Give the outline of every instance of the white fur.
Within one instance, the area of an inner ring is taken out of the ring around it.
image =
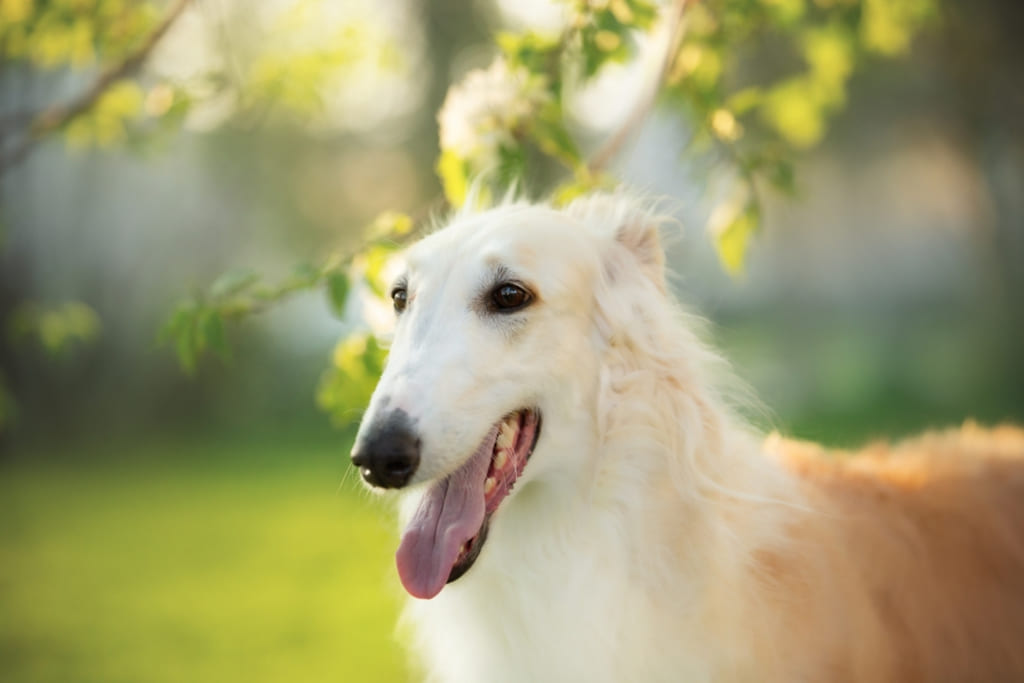
[[[724,363],[697,338],[698,322],[680,311],[667,292],[657,231],[660,220],[643,206],[621,196],[598,196],[578,201],[565,210],[514,202],[485,212],[463,214],[410,249],[407,255],[409,305],[398,321],[388,363],[363,424],[387,407],[403,409],[414,419],[422,442],[422,464],[403,500],[403,521],[419,501],[425,483],[452,472],[472,453],[493,423],[512,410],[536,405],[544,420],[537,447],[514,491],[495,514],[483,552],[469,572],[430,601],[410,600],[404,617],[429,680],[456,683],[547,681],[623,682],[757,680],[760,662],[740,635],[751,620],[765,619],[756,594],[742,595],[743,581],[732,581],[756,550],[787,542],[781,528],[802,499],[777,463],[757,456],[758,441],[732,411],[723,384],[730,375]],[[511,323],[482,314],[473,304],[497,263],[532,287],[538,299]]]

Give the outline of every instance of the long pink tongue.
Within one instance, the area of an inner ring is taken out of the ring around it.
[[[428,599],[437,595],[445,585],[457,558],[462,544],[474,537],[480,530],[485,515],[484,484],[498,430],[494,427],[471,458],[452,474],[430,486],[403,534],[396,556],[397,569],[404,587],[414,597]]]

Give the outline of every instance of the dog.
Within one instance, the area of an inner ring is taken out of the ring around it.
[[[677,306],[668,290],[657,211],[618,192],[581,198],[563,209],[513,201],[488,210],[465,211],[409,249],[390,293],[397,316],[389,357],[356,436],[351,459],[371,488],[399,490],[402,535],[396,553],[397,574],[411,598],[403,617],[427,679],[447,683],[753,681],[807,682],[1024,681],[1024,431],[1009,425],[987,430],[975,425],[839,458],[812,444],[760,436],[740,417],[729,367],[702,339],[700,322]]]

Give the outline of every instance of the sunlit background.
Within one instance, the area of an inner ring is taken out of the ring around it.
[[[155,26],[175,2],[1,0],[0,5],[0,645],[0,679],[7,681],[402,681],[411,676],[394,629],[401,597],[392,559],[397,537],[388,508],[360,489],[347,463],[353,413],[335,404],[363,400],[367,386],[330,373],[337,340],[376,321],[372,292],[359,285],[339,311],[317,290],[226,325],[231,357],[203,356],[191,377],[157,334],[178,300],[205,289],[223,273],[251,271],[273,282],[335,250],[357,249],[375,216],[397,210],[421,220],[439,205],[437,113],[451,84],[492,62],[497,30],[564,31],[567,6],[543,1],[205,0],[188,4],[150,52],[139,77],[108,92],[98,110],[35,137],[32,115],[87,91],[108,60],[83,17]],[[798,106],[785,115],[796,178],[793,196],[763,188],[760,225],[740,274],[726,273],[708,229],[735,181],[714,154],[689,154],[698,126],[672,106],[656,108],[630,136],[608,169],[632,187],[667,198],[681,223],[666,234],[677,296],[712,320],[714,339],[767,406],[760,425],[840,447],[963,422],[1024,421],[1024,11],[1015,0],[946,0],[908,37],[885,25],[876,33],[884,48],[859,60],[826,124]],[[663,37],[639,37],[632,61],[608,66],[565,102],[574,135],[588,151],[623,126],[650,80]],[[845,0],[743,0],[792,12],[843,4]],[[786,53],[768,38],[749,48],[764,63],[788,65]],[[52,25],[25,26],[50,8]],[[116,64],[118,31],[104,36]],[[552,188],[527,179],[526,188],[540,196]],[[729,119],[712,123],[731,137]]]

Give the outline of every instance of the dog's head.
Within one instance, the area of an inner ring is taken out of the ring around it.
[[[563,425],[593,423],[602,352],[617,332],[608,325],[609,290],[630,287],[665,290],[656,222],[624,199],[604,196],[580,201],[563,211],[542,206],[514,204],[459,218],[410,248],[391,291],[397,321],[387,364],[360,427],[351,457],[367,483],[379,488],[409,488],[420,496],[397,553],[399,575],[412,596],[430,598],[469,569],[483,546],[492,514],[518,488],[564,464],[587,446],[556,442],[542,435],[542,423],[556,430]]]

